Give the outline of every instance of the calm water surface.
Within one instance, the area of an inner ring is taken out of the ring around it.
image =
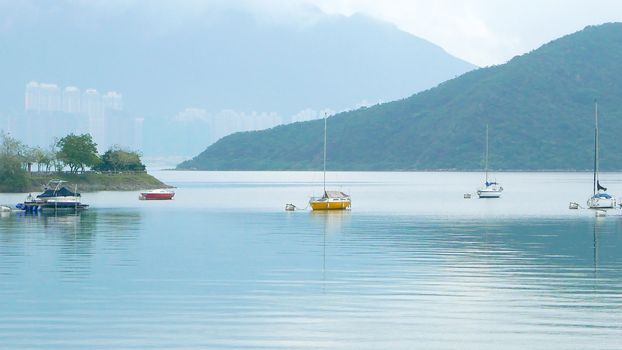
[[[279,173],[155,172],[156,176],[178,187],[173,202],[138,202],[136,193],[106,192],[82,194],[93,208],[79,215],[0,216],[0,348],[5,349],[408,349],[619,349],[622,336],[622,215],[616,210],[599,219],[587,210],[568,211],[568,201],[585,202],[591,189],[591,173],[498,174],[506,190],[501,200],[463,200],[463,193],[473,192],[482,179],[478,173],[330,173],[330,186],[352,193],[353,211],[338,213],[284,212],[285,202],[305,207],[308,196],[321,193],[319,173]],[[608,185],[611,193],[622,194],[622,174],[604,174],[601,182]],[[24,195],[0,194],[0,203],[15,203]]]

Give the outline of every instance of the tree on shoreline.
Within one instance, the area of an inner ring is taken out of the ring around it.
[[[14,181],[12,179],[26,178],[31,169],[31,165],[35,164],[37,172],[47,172],[54,171],[60,173],[69,166],[70,173],[75,174],[79,172],[84,172],[87,167],[99,171],[111,171],[115,172],[126,171],[145,171],[146,167],[142,162],[140,153],[115,146],[106,151],[103,155],[99,156],[97,152],[97,146],[90,134],[75,135],[71,134],[54,141],[47,150],[40,147],[29,147],[0,130],[0,182]]]
[[[90,134],[75,135],[72,133],[60,139],[57,143],[59,150],[57,154],[57,158],[70,168],[70,173],[78,173],[78,169],[84,173],[85,167],[94,167],[100,163],[100,159],[97,153],[97,144],[92,139]]]
[[[92,169],[102,171],[145,171],[145,165],[141,162],[139,153],[137,152],[127,150],[117,147],[112,147],[101,156],[101,162]]]
[[[28,181],[26,172],[23,166],[25,158],[24,155],[26,147],[22,143],[11,137],[3,132],[0,132],[0,192],[19,190],[27,188]]]

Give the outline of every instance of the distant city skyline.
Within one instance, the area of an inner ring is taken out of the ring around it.
[[[9,117],[4,126],[0,125],[0,129],[5,129],[29,144],[44,147],[52,143],[54,137],[59,137],[69,133],[89,133],[97,144],[100,152],[115,145],[142,151],[143,145],[145,117],[132,118],[123,113],[123,95],[115,90],[102,94],[95,88],[82,89],[74,85],[62,86],[54,82],[41,82],[32,80],[25,84],[24,103],[24,118],[21,122],[14,117]],[[291,115],[282,115],[275,111],[241,111],[230,109],[211,111],[197,107],[187,107],[176,114],[171,120],[190,129],[200,127],[204,132],[201,138],[196,140],[198,151],[223,137],[237,132],[263,130],[281,125],[318,119],[340,112],[329,108],[317,109],[307,108]],[[383,101],[372,103],[364,99],[347,110],[370,106]]]
[[[89,115],[96,115],[103,114],[105,109],[115,110],[119,111],[123,110],[123,95],[115,91],[109,91],[101,96],[97,89],[91,88],[86,88],[83,94],[77,86],[66,86],[62,91],[58,84],[54,83],[45,83],[32,80],[26,84],[25,95],[25,111],[36,112],[41,112],[62,111],[68,113],[85,113]]]
[[[222,137],[238,132],[262,130],[267,129],[280,125],[313,120],[322,118],[325,114],[329,116],[336,113],[334,110],[326,108],[318,110],[307,108],[291,116],[285,116],[274,111],[263,112],[253,111],[247,112],[228,109],[215,112],[211,112],[204,108],[192,107],[188,107],[176,114],[173,121],[181,124],[185,123],[190,124],[199,123],[205,126],[205,137],[201,140],[203,145],[209,145],[215,142]],[[366,106],[366,101],[362,101],[356,108]]]
[[[68,85],[63,88],[54,82],[40,82],[32,80],[25,85],[24,102],[24,119],[20,121],[10,117],[6,128],[21,139],[33,145],[46,146],[53,142],[53,139],[72,133],[78,134],[89,133],[97,144],[100,151],[116,145],[127,148],[138,149],[142,148],[143,126],[144,118],[132,118],[123,112],[123,95],[116,91],[109,91],[102,94],[95,88],[86,88],[83,92],[78,86]]]

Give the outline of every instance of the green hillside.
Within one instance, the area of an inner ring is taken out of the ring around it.
[[[328,119],[328,168],[332,170],[380,170],[481,169],[486,124],[490,124],[491,167],[502,170],[584,170],[592,167],[593,142],[594,98],[598,99],[601,134],[601,169],[606,170],[622,169],[622,145],[618,136],[622,134],[622,23],[611,23],[587,28],[549,43],[530,53],[516,57],[505,64],[476,70],[405,99],[336,115]],[[258,170],[321,169],[323,133],[323,122],[319,120],[287,125],[263,131],[239,133],[223,138],[196,157],[179,165],[179,169],[228,170]]]

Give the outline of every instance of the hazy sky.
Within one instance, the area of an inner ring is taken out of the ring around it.
[[[187,17],[202,17],[220,7],[235,7],[247,9],[265,19],[303,24],[319,16],[311,7],[316,6],[326,13],[349,15],[359,12],[393,23],[401,29],[439,45],[452,54],[480,66],[503,63],[512,57],[532,50],[549,41],[581,29],[588,25],[622,20],[622,1],[618,0],[470,0],[253,0],[63,0],[56,3],[43,0],[0,0],[0,30],[21,15],[35,15],[41,6],[50,6],[78,8],[95,8],[103,13],[112,14],[131,10],[142,12],[165,25],[182,25]]]
[[[305,11],[305,5],[313,5],[330,14],[351,15],[358,12],[393,23],[403,30],[428,40],[442,47],[451,54],[480,66],[504,63],[512,57],[535,49],[543,44],[559,37],[582,29],[586,26],[622,20],[622,1],[618,0],[464,0],[253,0],[228,0],[251,9],[263,15],[281,19],[299,18],[303,21],[313,15],[312,11]],[[189,0],[194,6],[205,1]]]
[[[530,51],[551,40],[579,30],[588,25],[617,21],[622,21],[622,0],[522,0],[380,0],[303,0],[317,6],[326,13],[350,15],[358,11],[393,23],[402,29],[439,45],[452,54],[480,66],[503,63],[516,55]],[[288,2],[274,0],[270,3]]]

